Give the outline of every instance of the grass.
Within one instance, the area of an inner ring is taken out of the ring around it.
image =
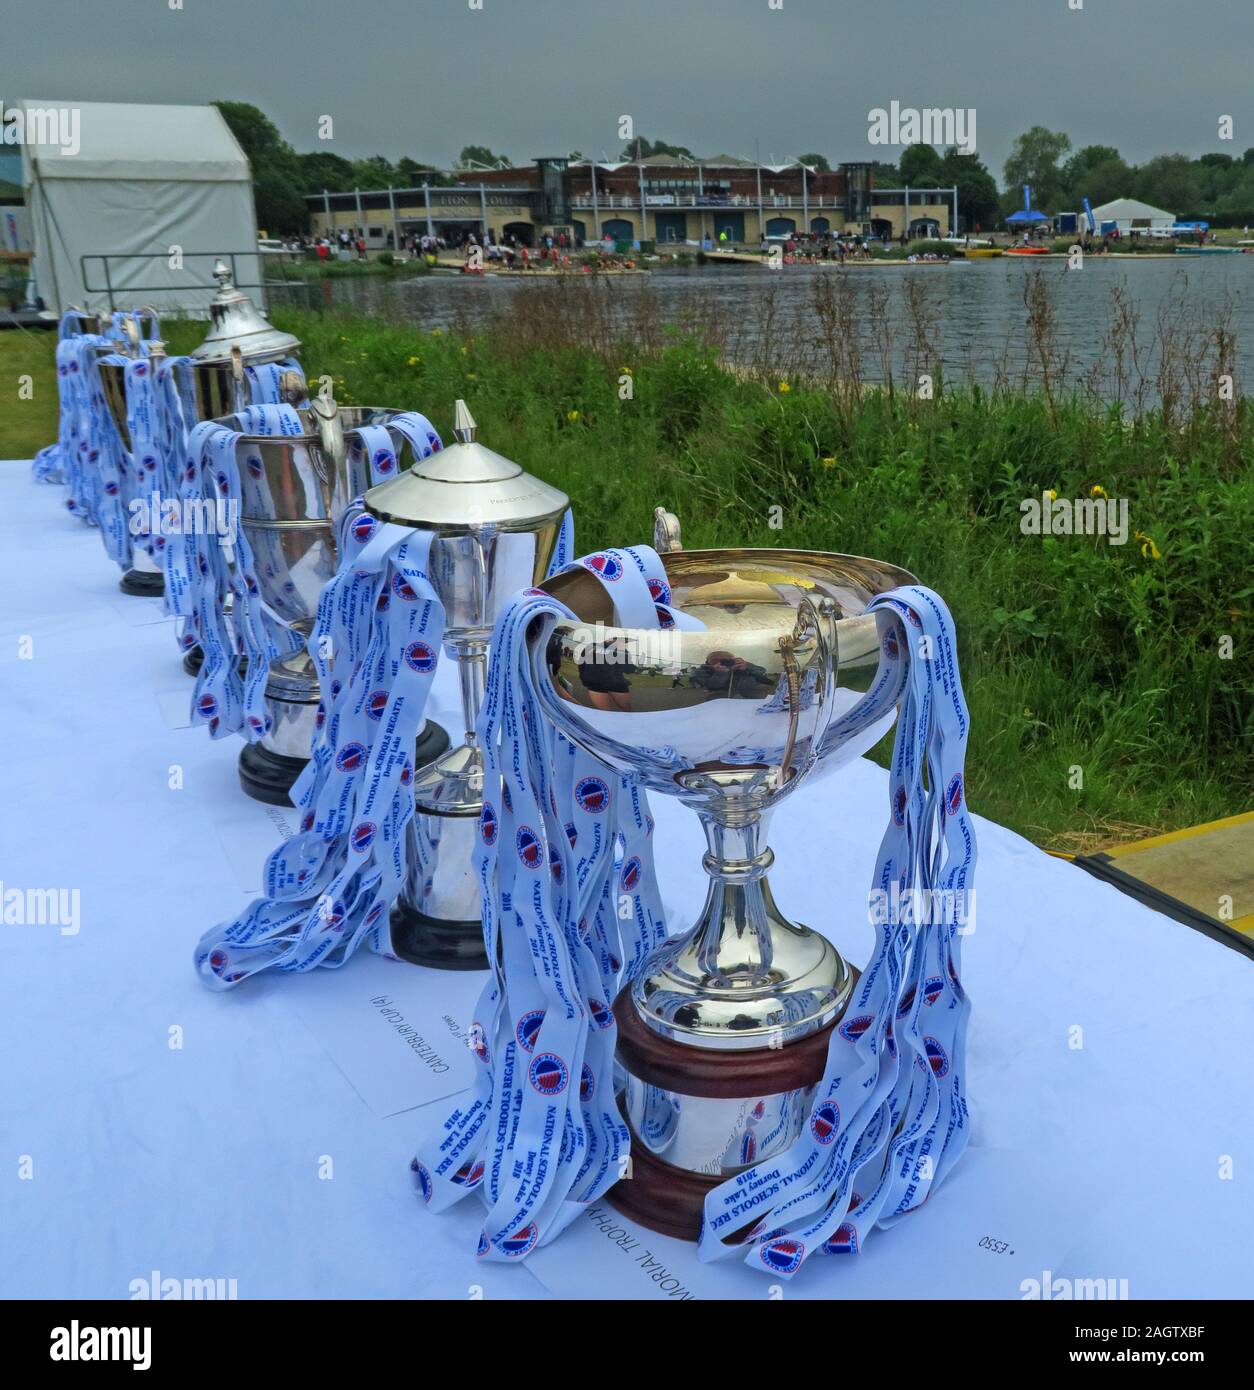
[[[418,408],[447,431],[455,398],[467,398],[486,443],[568,492],[575,507],[579,549],[646,541],[659,503],[681,515],[685,546],[782,546],[875,555],[903,565],[945,596],[955,616],[972,725],[967,782],[975,809],[1051,849],[1087,850],[1244,811],[1254,804],[1251,692],[1254,687],[1254,411],[1189,403],[1130,415],[1075,392],[947,386],[931,401],[890,389],[841,390],[775,374],[724,370],[715,344],[695,334],[636,325],[629,337],[578,341],[595,317],[583,289],[517,297],[500,320],[477,331],[430,331],[373,320],[276,311],[274,319],[303,339],[302,360],[311,376],[329,370],[343,402]],[[1020,503],[1051,488],[1064,499],[1088,498],[1094,486],[1129,504],[1131,534],[1123,547],[1099,537],[1022,535]],[[49,336],[35,393],[53,404],[36,421],[8,411],[0,428],[0,455],[20,456],[50,438],[56,419]],[[167,326],[172,351],[199,340],[198,325]],[[8,379],[12,335],[5,335],[0,360]],[[41,349],[23,345],[29,366]]]

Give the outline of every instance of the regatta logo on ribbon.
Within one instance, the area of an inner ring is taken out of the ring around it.
[[[904,826],[907,801],[907,797],[904,785],[898,785],[894,793],[893,804],[893,815],[894,823],[899,826]]]
[[[947,813],[951,815],[956,815],[962,804],[962,793],[963,787],[961,775],[955,774],[950,781],[947,787],[945,800]]]
[[[897,632],[894,627],[889,627],[885,632],[882,644],[884,655],[891,660],[897,659],[899,652],[899,646]]]
[[[458,1170],[452,1177],[452,1181],[460,1186],[472,1188],[478,1185],[483,1179],[486,1169],[484,1162],[480,1160],[473,1160]]]
[[[580,780],[575,787],[575,799],[578,806],[589,814],[598,815],[604,812],[609,802],[609,788],[603,780],[597,777],[587,777]]]
[[[830,1254],[858,1254],[858,1239],[856,1230],[851,1224],[843,1223],[822,1246],[824,1252]]]
[[[927,1062],[936,1078],[943,1078],[949,1071],[949,1061],[946,1051],[936,1038],[926,1035],[923,1041]]]
[[[379,449],[374,455],[373,461],[375,470],[381,474],[388,474],[395,468],[396,460],[392,452],[386,449]]]
[[[560,855],[556,846],[550,846],[549,855],[550,870],[554,880],[559,884],[563,881],[564,871]]]
[[[923,988],[925,1002],[930,1006],[934,1004],[944,990],[944,980],[938,976],[931,976],[925,982]]]
[[[437,658],[436,652],[428,643],[421,641],[414,641],[405,648],[404,658],[407,664],[411,669],[421,674],[429,673],[435,669]]]
[[[480,815],[480,833],[484,843],[490,846],[496,842],[498,831],[498,822],[496,814],[490,803],[485,802]]]
[[[57,150],[62,157],[76,157],[81,150],[81,110],[76,107],[46,107],[6,108],[0,101],[0,145],[25,145]]]
[[[621,578],[624,572],[623,565],[615,556],[599,553],[585,558],[582,563],[589,569],[598,574],[602,579],[613,582]]]
[[[429,1202],[432,1195],[433,1187],[429,1170],[421,1163],[415,1160],[410,1166],[416,1177],[419,1190],[424,1202]]]
[[[805,1248],[801,1241],[790,1238],[781,1238],[767,1242],[761,1246],[759,1252],[762,1263],[770,1270],[783,1274],[792,1274],[799,1268],[804,1256]]]
[[[197,711],[206,718],[214,718],[218,712],[218,702],[210,693],[204,693],[197,699]]]
[[[369,695],[366,706],[366,715],[375,720],[380,720],[387,707],[389,698],[386,690],[376,690]]]
[[[401,574],[397,574],[392,580],[392,590],[396,597],[408,602],[417,601],[418,593],[412,588]]]
[[[502,1240],[499,1247],[504,1255],[514,1258],[525,1256],[536,1244],[539,1237],[538,1229],[534,1222],[517,1231],[514,1235]]]
[[[579,1093],[581,1102],[587,1102],[591,1100],[595,1092],[596,1084],[595,1076],[589,1064],[584,1064],[581,1073]]]
[[[371,538],[377,528],[376,520],[368,514],[363,514],[352,523],[351,532],[355,540],[363,544]]]
[[[369,848],[376,836],[378,827],[373,821],[362,821],[353,828],[351,835],[351,844],[353,849],[360,853],[364,852]]]
[[[602,1001],[590,999],[588,1007],[593,1023],[600,1029],[607,1029],[613,1026],[615,1021],[612,1010]]]
[[[662,580],[656,578],[652,578],[647,581],[648,592],[656,604],[670,604],[672,596],[669,586]]]
[[[839,1025],[839,1032],[847,1041],[856,1042],[868,1028],[872,1026],[875,1020],[873,1015],[861,1015]]]
[[[622,888],[628,892],[634,892],[640,882],[642,874],[642,864],[639,857],[634,856],[627,861],[622,870],[621,881]]]
[[[524,825],[519,828],[516,835],[516,849],[521,862],[529,869],[535,870],[540,866],[543,860],[543,853],[541,844],[534,831],[529,827]]]
[[[486,1065],[490,1060],[490,1052],[485,1031],[483,1025],[476,1021],[471,1026],[468,1032],[468,1045],[476,1057]]]
[[[840,1121],[840,1110],[835,1101],[829,1100],[818,1105],[812,1113],[810,1120],[811,1131],[817,1142],[823,1145],[831,1144],[836,1137]]]
[[[541,1010],[528,1011],[520,1017],[517,1023],[515,1032],[518,1043],[528,1054],[533,1050],[536,1039],[545,1016],[545,1011]]]
[[[538,1055],[533,1059],[528,1069],[528,1075],[532,1086],[540,1094],[547,1097],[556,1096],[564,1090],[568,1081],[568,1071],[565,1063],[556,1054],[546,1052]]]
[[[356,771],[362,766],[367,756],[367,750],[363,744],[354,741],[346,744],[337,753],[335,761],[338,770],[344,772]]]

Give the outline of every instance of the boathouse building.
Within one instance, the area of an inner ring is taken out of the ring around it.
[[[383,249],[413,234],[434,233],[455,239],[467,231],[499,241],[514,235],[525,245],[562,230],[585,242],[607,238],[627,242],[757,245],[765,238],[800,233],[848,232],[891,237],[948,234],[957,229],[958,211],[956,189],[876,189],[871,163],[846,163],[825,171],[797,163],[763,164],[723,155],[701,160],[680,160],[672,156],[652,156],[633,162],[599,162],[540,157],[527,167],[453,172],[457,184],[309,195],[313,234],[332,236],[342,228],[363,228],[370,249]]]

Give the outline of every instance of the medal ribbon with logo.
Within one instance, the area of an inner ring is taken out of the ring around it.
[[[619,1179],[630,1139],[614,1098],[614,995],[666,936],[653,867],[650,818],[642,789],[563,737],[543,714],[534,685],[527,635],[533,623],[575,619],[567,608],[539,589],[517,595],[496,624],[485,696],[477,730],[485,761],[484,806],[475,866],[481,883],[485,943],[493,971],[478,1003],[470,1038],[479,1063],[473,1089],[421,1147],[412,1165],[419,1192],[434,1209],[443,1209],[474,1189],[488,1207],[479,1246],[483,1258],[513,1260],[554,1238],[582,1209]],[[669,594],[661,561],[648,546],[600,552],[578,562],[597,577],[614,603],[616,622],[626,627],[700,626],[654,596]]]

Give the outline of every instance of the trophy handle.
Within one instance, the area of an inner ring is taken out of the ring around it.
[[[670,512],[659,506],[654,511],[654,548],[660,555],[682,550],[680,521],[675,513]]]
[[[248,405],[242,353],[238,345],[232,345],[230,352],[234,399],[233,410],[238,411],[242,410]]]
[[[333,499],[336,481],[345,474],[347,462],[347,446],[337,404],[333,396],[331,385],[328,380],[310,403],[310,411],[317,425],[321,449],[312,451],[312,461],[320,482],[328,520],[333,516]]]
[[[137,358],[141,355],[141,341],[139,328],[137,320],[134,316],[129,316],[124,319],[124,329],[128,342],[130,355]]]
[[[825,687],[820,698],[831,712],[830,687],[836,670],[837,608],[830,598],[821,598],[817,602],[803,594],[798,607],[797,621],[792,633],[779,639],[779,649],[787,683],[789,702],[789,723],[780,767],[780,786],[786,786],[803,774],[810,762],[814,761],[821,739],[821,731],[816,729],[810,745],[811,751],[805,766],[794,767],[792,761],[799,723],[802,683],[802,674],[795,655],[797,645],[812,630],[818,640]]]

